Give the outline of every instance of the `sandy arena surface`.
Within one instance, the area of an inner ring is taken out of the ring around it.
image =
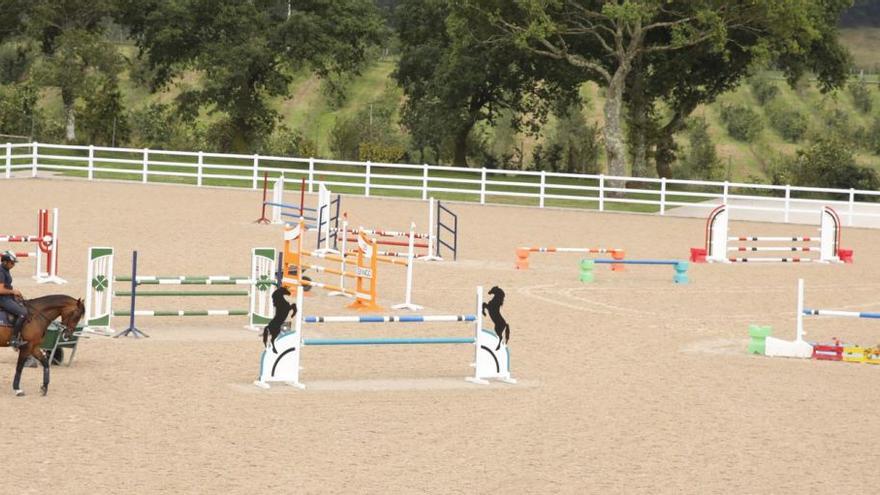
[[[14,398],[11,391],[15,354],[0,348],[1,459],[0,494],[229,493],[851,493],[877,490],[880,366],[767,358],[746,354],[748,324],[772,324],[776,336],[793,339],[797,277],[807,279],[807,306],[880,312],[880,230],[844,229],[843,246],[855,249],[854,265],[696,265],[690,270],[691,285],[674,286],[671,267],[631,267],[619,274],[597,266],[595,284],[578,283],[578,254],[534,254],[530,271],[513,270],[515,246],[623,247],[630,258],[686,258],[689,247],[702,245],[703,219],[453,204],[460,217],[460,254],[458,262],[421,263],[416,266],[414,300],[432,314],[473,313],[475,285],[499,285],[508,293],[503,312],[511,325],[512,368],[519,385],[472,386],[461,379],[470,373],[470,346],[307,348],[303,357],[305,392],[279,385],[266,392],[253,386],[261,347],[257,333],[243,329],[244,317],[139,319],[150,339],[93,338],[83,341],[73,366],[54,368],[48,397],[39,397],[40,370],[26,368],[23,381],[28,397]],[[61,208],[61,274],[71,282],[63,286],[38,286],[31,280],[32,260],[16,267],[17,285],[30,297],[59,292],[84,297],[87,247],[115,246],[117,274],[128,273],[131,249],[139,249],[141,274],[173,275],[248,274],[250,247],[281,246],[281,227],[257,225],[259,192],[126,183],[15,179],[1,182],[4,234],[33,233],[37,207]],[[425,229],[425,202],[345,197],[343,205],[355,224],[403,231],[412,219]],[[808,340],[837,338],[870,346],[880,342],[877,320],[807,319]],[[344,326],[306,331],[310,336],[468,335],[468,325]],[[153,298],[140,309],[245,308],[244,299],[182,300]],[[733,222],[732,235],[816,235],[811,226]],[[380,267],[380,295],[383,306],[401,302],[404,270]],[[349,314],[342,299],[317,296],[306,299],[305,314]]]

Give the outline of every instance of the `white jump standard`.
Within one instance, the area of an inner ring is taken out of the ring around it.
[[[451,315],[394,315],[372,316],[303,316],[303,289],[301,285],[297,290],[297,314],[293,331],[280,335],[275,342],[275,351],[269,343],[261,355],[259,379],[253,383],[262,388],[270,388],[270,382],[282,382],[301,389],[306,387],[299,381],[300,363],[303,348],[307,346],[368,345],[421,345],[466,344],[474,346],[474,376],[465,379],[470,382],[478,384],[488,384],[489,378],[508,383],[517,383],[510,375],[509,360],[509,350],[495,333],[482,330],[482,287],[477,287],[475,314]],[[303,324],[354,323],[423,323],[428,322],[457,322],[474,323],[474,337],[375,338],[323,339],[307,339],[303,337]]]
[[[840,248],[841,232],[841,222],[839,216],[831,207],[825,206],[821,211],[818,237],[810,236],[728,236],[729,215],[727,205],[720,205],[711,212],[706,222],[705,233],[706,239],[705,248],[691,248],[691,261],[696,262],[742,263],[747,262],[784,262],[797,263],[801,262],[852,263],[852,250]],[[818,257],[768,257],[764,256],[744,257],[729,256],[729,252],[789,252],[818,253]],[[787,243],[787,245],[753,245],[745,243],[767,243],[780,244]],[[794,246],[790,243],[802,243]]]
[[[252,248],[251,276],[145,276],[137,274],[137,250],[133,253],[131,275],[122,276],[114,275],[114,249],[109,247],[94,247],[89,250],[87,285],[85,304],[85,329],[92,332],[111,333],[111,317],[129,317],[129,327],[117,335],[147,336],[135,327],[135,317],[184,316],[245,316],[249,321],[247,328],[260,329],[271,320],[273,310],[271,296],[275,283],[275,262],[277,255],[274,248]],[[249,307],[240,309],[174,310],[136,310],[137,299],[145,297],[237,297],[248,297]],[[237,290],[184,290],[142,291],[137,288],[143,285],[168,286],[225,286],[229,285],[248,286]],[[130,298],[130,309],[118,311],[112,309],[113,297]],[[113,282],[128,282],[132,288],[128,291],[114,291]]]

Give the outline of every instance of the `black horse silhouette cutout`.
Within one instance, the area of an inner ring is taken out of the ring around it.
[[[482,313],[485,317],[487,310],[494,325],[495,331],[499,340],[496,350],[499,350],[502,342],[502,335],[505,335],[503,340],[506,346],[509,340],[510,328],[508,324],[501,314],[500,310],[505,298],[505,294],[503,290],[496,286],[494,286],[489,290],[489,294],[493,296],[491,300],[482,304]]]
[[[291,312],[291,317],[296,315],[297,311],[296,305],[288,302],[284,297],[290,295],[289,290],[284,287],[280,287],[271,294],[272,301],[275,309],[275,314],[270,322],[264,328],[262,338],[264,347],[270,334],[273,352],[277,353],[275,346],[275,341],[280,332],[285,321]]]

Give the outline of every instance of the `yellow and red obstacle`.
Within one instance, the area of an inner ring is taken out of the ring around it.
[[[840,340],[835,338],[832,343],[810,343],[803,338],[806,334],[803,328],[803,320],[805,316],[823,316],[874,319],[880,319],[880,313],[847,311],[824,309],[813,309],[804,307],[804,284],[803,279],[799,279],[796,319],[796,340],[790,341],[771,337],[772,329],[768,326],[750,325],[749,330],[751,340],[747,352],[769,356],[804,358],[811,358],[819,360],[876,364],[880,364],[880,345],[873,347],[862,347],[850,344],[841,344]]]

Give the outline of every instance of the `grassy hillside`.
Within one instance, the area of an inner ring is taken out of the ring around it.
[[[748,84],[744,84],[736,90],[721,96],[718,101],[700,108],[695,113],[706,118],[710,126],[709,133],[715,143],[719,157],[729,168],[728,172],[730,180],[742,180],[752,176],[764,176],[764,164],[776,154],[792,154],[801,143],[788,143],[768,125],[765,109],[757,102]],[[273,102],[286,126],[300,131],[317,145],[320,157],[331,157],[329,146],[330,132],[338,119],[353,115],[376,101],[388,85],[394,83],[390,77],[395,61],[390,58],[383,58],[376,61],[346,84],[346,99],[336,107],[323,89],[324,82],[309,73],[296,74],[292,81],[289,98],[278,98]],[[776,73],[759,75],[773,81],[781,89],[777,99],[784,102],[785,107],[798,110],[808,117],[812,135],[822,135],[826,115],[836,110],[844,111],[852,125],[868,127],[875,116],[880,116],[880,94],[876,75],[869,75],[870,91],[874,109],[866,116],[855,109],[850,91],[843,89],[830,94],[821,94],[814,85],[806,83],[793,90]],[[763,116],[766,127],[754,143],[745,143],[730,137],[720,117],[722,105],[747,105]],[[880,66],[880,28],[843,29],[843,39],[854,55],[858,65],[862,67]],[[134,83],[127,72],[121,76],[126,108],[138,108],[155,101],[170,102],[179,91],[180,85],[198,85],[197,77],[188,74],[165,92],[154,94]],[[594,84],[586,84],[581,92],[586,102],[585,115],[590,123],[602,123],[603,91]],[[514,145],[523,150],[525,165],[529,163],[535,146],[543,137],[515,136]],[[61,121],[60,99],[56,93],[47,92],[42,104],[49,115]],[[880,169],[880,158],[864,153],[858,156],[859,162]],[[124,55],[134,59],[134,48],[123,46]],[[544,136],[549,135],[555,125],[552,119],[544,129]],[[683,149],[688,145],[682,137],[680,143]],[[205,112],[204,119],[209,120],[214,117]]]

